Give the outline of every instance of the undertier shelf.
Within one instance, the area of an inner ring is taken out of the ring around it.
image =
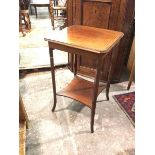
[[[75,76],[72,81],[71,81],[69,85],[68,85],[62,90],[58,92],[57,91],[57,95],[68,97],[76,100],[84,104],[90,108],[92,108],[92,104],[94,89],[94,82],[89,81],[82,78],[78,76]],[[106,85],[104,84],[100,84],[98,90],[98,95],[100,94],[102,90],[106,88]]]

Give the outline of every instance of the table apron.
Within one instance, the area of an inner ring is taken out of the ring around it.
[[[54,43],[52,42],[48,42],[49,46],[49,48],[54,50],[55,49],[70,53],[74,54],[87,56],[98,59],[99,57],[109,53],[111,51],[104,53],[97,53],[87,50],[78,48],[65,45],[61,44]]]

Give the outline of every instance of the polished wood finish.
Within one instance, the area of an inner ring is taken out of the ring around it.
[[[92,4],[92,1],[87,1],[81,4],[84,4],[80,7],[82,7],[81,24],[84,25],[96,27],[101,28],[106,28],[108,27],[110,14],[111,8],[111,1],[110,3],[104,2],[105,3],[101,2],[97,2],[99,1],[95,2],[95,0]],[[91,14],[91,18],[90,20],[90,16]]]
[[[29,10],[19,10],[19,14],[20,20],[19,18],[20,25],[20,29],[23,34],[25,31],[30,31],[31,29],[31,23],[29,14]],[[25,28],[23,28],[22,24],[22,20],[24,20],[24,22]],[[24,33],[23,36],[25,36]]]
[[[95,132],[94,131],[93,127],[94,125],[94,120],[96,104],[97,97],[104,88],[106,88],[106,95],[109,100],[109,90],[112,77],[113,70],[113,66],[116,60],[117,52],[115,52],[113,47],[115,46],[117,47],[119,42],[123,36],[123,33],[115,31],[109,30],[90,27],[88,26],[75,25],[66,28],[61,31],[58,31],[53,34],[46,37],[45,40],[48,41],[50,55],[51,69],[53,88],[54,103],[53,106],[52,111],[54,111],[56,104],[56,95],[60,95],[72,98],[88,106],[91,110],[91,121],[90,125],[91,133]],[[53,49],[57,49],[59,50],[66,51],[72,54],[74,58],[74,73],[75,77],[68,86],[61,91],[57,93],[56,92],[55,76],[54,69],[55,71],[53,56]],[[88,56],[88,58],[93,58],[96,64],[95,75],[93,81],[79,77],[77,74],[77,64],[78,66],[77,58],[82,55],[83,56]],[[109,68],[108,79],[106,83],[101,82],[102,68],[103,60],[106,59],[107,55],[111,56]]]
[[[54,44],[64,45],[75,48],[88,51],[91,53],[106,53],[112,49],[119,41],[122,38],[123,34],[124,33],[110,30],[102,29],[91,27],[78,25],[74,25],[66,28],[61,31],[62,32],[57,31],[46,37],[49,37],[44,40],[49,41],[51,42],[49,43],[56,43]],[[81,53],[82,55],[82,52]]]
[[[67,3],[67,18],[68,26],[75,25],[85,25],[90,26],[107,29],[113,30],[120,31],[124,33],[124,36],[120,44],[117,48],[115,48],[116,52],[118,52],[117,58],[117,63],[115,64],[112,79],[113,82],[119,82],[123,68],[127,59],[130,49],[132,41],[134,29],[134,13],[135,1],[133,0],[68,0]],[[86,56],[79,56],[77,62],[78,60],[78,73],[87,75],[92,76],[91,73],[92,69],[96,69],[96,65],[94,62],[93,58],[88,59]],[[102,80],[107,81],[108,74],[109,70],[110,60],[110,56],[106,56],[108,57],[103,61],[102,74]],[[73,57],[71,55],[69,58],[69,65],[72,71],[73,70],[74,70],[72,62]]]
[[[57,95],[64,96],[74,99],[84,104],[90,108],[92,108],[93,93],[94,87],[94,82],[90,81],[87,80],[78,76],[75,76],[69,85],[62,90],[58,92],[57,91]],[[101,91],[105,88],[106,88],[106,84],[102,83],[104,84],[100,84],[98,92],[99,95]]]

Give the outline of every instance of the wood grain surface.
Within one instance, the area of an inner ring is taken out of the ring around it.
[[[76,75],[69,85],[62,90],[57,93],[57,95],[64,96],[74,99],[80,102],[85,104],[87,106],[91,108],[92,108],[92,103],[94,86],[94,82],[89,81],[84,79],[77,76]],[[100,94],[103,89],[107,87],[106,86],[105,84],[101,84],[98,89],[98,94]]]
[[[83,49],[97,53],[105,53],[112,49],[119,41],[123,36],[123,33],[121,32],[114,31],[105,29],[101,29],[87,26],[78,25],[74,25],[66,28],[61,31],[56,31],[55,33],[46,37],[45,40],[47,41],[64,45],[68,45],[73,47]]]

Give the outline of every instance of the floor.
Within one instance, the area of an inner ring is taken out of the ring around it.
[[[63,97],[58,97],[58,102],[55,113],[51,113],[51,109],[53,102],[52,88],[51,73],[47,68],[46,70],[42,70],[35,72],[31,71],[20,78],[19,85],[20,83],[20,89],[23,100],[30,122],[30,126],[27,131],[26,144],[26,154],[29,155],[87,155],[85,154],[94,155],[135,155],[135,129],[127,117],[114,100],[112,96],[118,94],[134,91],[135,87],[134,82],[128,92],[127,88],[128,81],[128,75],[125,70],[120,83],[115,84],[111,85],[110,92],[110,100],[106,102],[106,99],[104,91],[99,95],[96,110],[95,118],[95,122],[94,126],[95,130],[93,134],[90,133],[90,109],[76,101]],[[68,84],[73,77],[73,74],[66,68],[60,68],[56,70],[56,76],[57,90],[59,90],[63,87]],[[34,16],[33,14],[34,23],[36,23],[48,16],[38,16],[39,19],[35,20]],[[28,45],[28,41],[22,44],[22,48],[26,48]],[[20,44],[25,41],[23,38],[20,38]]]
[[[49,68],[50,66],[49,55],[48,42],[43,39],[46,37],[50,32],[51,36],[54,31],[52,30],[51,21],[48,14],[47,10],[44,10],[44,12],[39,13],[39,9],[43,9],[42,8],[38,8],[38,18],[36,19],[35,15],[30,15],[31,24],[31,28],[30,32],[26,33],[26,36],[24,37],[23,38],[22,33],[19,33],[19,48],[20,62],[19,66],[20,70],[32,69],[43,68]],[[54,51],[55,65],[58,66],[63,65],[68,63],[68,54],[61,51],[55,50]],[[62,21],[57,22],[57,20],[55,23],[56,27],[56,31],[57,31],[61,30],[59,29],[62,23],[60,22]]]
[[[27,131],[26,151],[27,155],[48,155],[52,154],[57,155],[82,155],[86,154],[95,155],[93,154],[102,155],[134,155],[134,139],[135,131],[134,127],[129,120],[125,114],[120,108],[114,100],[112,96],[118,94],[134,91],[134,83],[131,87],[130,91],[126,90],[128,82],[127,81],[116,84],[111,85],[110,94],[110,100],[106,102],[106,99],[104,91],[99,95],[96,109],[95,120],[95,124],[94,126],[95,130],[93,134],[90,133],[90,109],[76,101],[63,97],[58,97],[56,110],[53,114],[51,110],[53,103],[52,86],[51,75],[50,71],[45,71],[43,72],[39,72],[26,74],[23,78],[20,79],[20,89],[23,100],[30,122],[30,127]],[[66,68],[58,69],[57,68],[56,75],[57,90],[59,90],[69,83],[72,78],[73,78],[73,74]]]

